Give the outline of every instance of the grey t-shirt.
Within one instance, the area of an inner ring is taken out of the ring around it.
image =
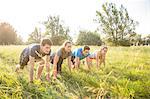
[[[72,52],[67,52],[62,48],[61,48],[57,50],[57,52],[52,54],[51,57],[54,57],[57,53],[57,56],[61,57],[61,58],[65,59],[73,54],[70,53]]]
[[[40,45],[38,44],[34,44],[36,45],[31,45],[27,47],[22,51],[22,55],[24,55],[24,56],[29,58],[29,56],[31,56],[35,58],[36,59],[40,59],[40,58],[45,56],[46,55],[50,55],[51,51],[50,49],[50,52],[47,54],[41,53],[40,49]],[[40,55],[40,56],[39,57],[39,55]]]
[[[48,54],[41,53],[41,51],[40,51],[40,45],[37,44],[37,45],[34,45],[30,47],[30,49],[29,49],[29,55],[30,55],[36,59],[40,59],[41,57],[44,57],[45,55],[50,55],[51,52],[51,49],[50,52]],[[39,56],[39,55],[41,55]],[[40,57],[40,56],[42,56]]]

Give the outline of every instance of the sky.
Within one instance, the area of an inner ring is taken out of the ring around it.
[[[136,32],[143,35],[150,34],[150,30],[149,26],[150,20],[150,0],[0,0],[0,22],[7,22],[11,24],[15,29],[17,32],[17,34],[21,36],[24,40],[25,42],[27,39],[29,34],[34,31],[34,28],[37,27],[41,28],[42,32],[46,31],[44,27],[41,23],[40,25],[41,22],[46,20],[49,15],[55,16],[59,15],[62,21],[61,21],[65,26],[70,28],[70,34],[73,38],[77,34],[79,30],[89,30],[94,31],[98,26],[98,24],[92,20],[96,19],[96,11],[102,10],[101,9],[101,5],[106,2],[112,2],[119,6],[122,4],[126,7],[128,11],[130,16],[135,20],[139,22],[139,24],[136,29]]]

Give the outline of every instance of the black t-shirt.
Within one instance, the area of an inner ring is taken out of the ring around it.
[[[47,54],[41,53],[40,49],[40,45],[36,44],[36,45],[29,46],[28,49],[28,56],[31,56],[35,58],[36,59],[40,59],[46,55],[50,55],[51,51],[50,49],[50,52]]]

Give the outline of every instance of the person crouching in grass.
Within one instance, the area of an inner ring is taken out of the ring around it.
[[[80,61],[84,59],[85,57],[86,59],[86,64],[89,70],[90,68],[90,66],[88,58],[87,58],[90,54],[89,55],[90,47],[89,46],[85,46],[82,48],[80,48],[73,50],[72,55],[71,62],[72,60],[72,68],[74,68],[78,69],[80,66]]]
[[[56,52],[57,53],[53,53],[51,56],[51,62],[53,65],[53,75],[55,80],[57,78],[57,74],[61,74],[62,70],[62,64],[65,58],[66,60],[66,57],[68,61],[68,65],[70,72],[71,70],[71,55],[72,51],[71,53],[72,43],[69,41],[65,41],[62,46],[62,47],[59,48]]]
[[[20,56],[20,61],[18,66],[17,64],[16,71],[17,73],[20,69],[24,69],[24,68],[27,64],[29,67],[29,80],[32,84],[33,80],[34,72],[34,67],[35,63],[38,63],[37,75],[37,79],[41,80],[41,76],[45,63],[46,65],[46,69],[47,75],[46,73],[46,78],[49,82],[50,78],[50,57],[52,42],[50,39],[45,38],[41,40],[40,44],[36,44],[31,46],[26,47],[22,52]],[[46,57],[45,59],[42,57]]]
[[[89,63],[92,65],[92,60],[96,60],[96,64],[97,70],[103,62],[104,66],[105,66],[105,60],[106,54],[108,50],[108,47],[107,46],[103,46],[100,50],[94,52],[88,56]]]

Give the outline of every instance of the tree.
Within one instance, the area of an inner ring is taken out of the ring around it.
[[[23,45],[24,44],[23,40],[21,36],[17,36],[16,45]]]
[[[116,44],[114,45],[120,45],[120,41],[122,42],[124,40],[129,40],[128,37],[133,33],[134,33],[135,28],[138,23],[139,22],[137,22],[130,18],[128,13],[127,9],[123,7],[123,6],[122,4],[120,8],[117,8],[115,4],[113,3],[106,3],[102,5],[102,11],[96,11],[97,17],[98,17],[97,22],[99,22],[101,27],[102,32],[105,33],[109,40],[110,41],[114,43]]]
[[[142,38],[140,34],[134,33],[131,35],[130,36],[130,41],[131,45],[138,46],[142,44]]]
[[[46,28],[46,32],[45,35],[50,35],[51,38],[54,43],[55,41],[54,45],[59,45],[61,42],[61,44],[64,43],[60,41],[68,40],[72,40],[68,33],[70,32],[69,28],[64,27],[60,20],[59,16],[49,16],[47,21],[44,21],[43,23]],[[57,39],[61,38],[62,39],[64,40],[53,41],[55,37],[56,40]]]
[[[147,39],[147,45],[150,45],[150,34],[146,37]]]
[[[40,42],[42,37],[41,30],[39,28],[35,27],[34,31],[30,34],[29,33],[28,43],[39,43]]]
[[[150,45],[150,34],[148,35],[147,36],[143,38],[143,45]]]
[[[76,44],[79,45],[101,45],[102,43],[101,38],[100,40],[100,35],[98,33],[89,31],[80,31],[80,34],[79,32],[78,38]]]
[[[5,22],[1,23],[0,24],[0,44],[4,45],[3,44],[5,45],[14,44],[16,43],[17,38],[17,34],[13,27],[8,23]]]

